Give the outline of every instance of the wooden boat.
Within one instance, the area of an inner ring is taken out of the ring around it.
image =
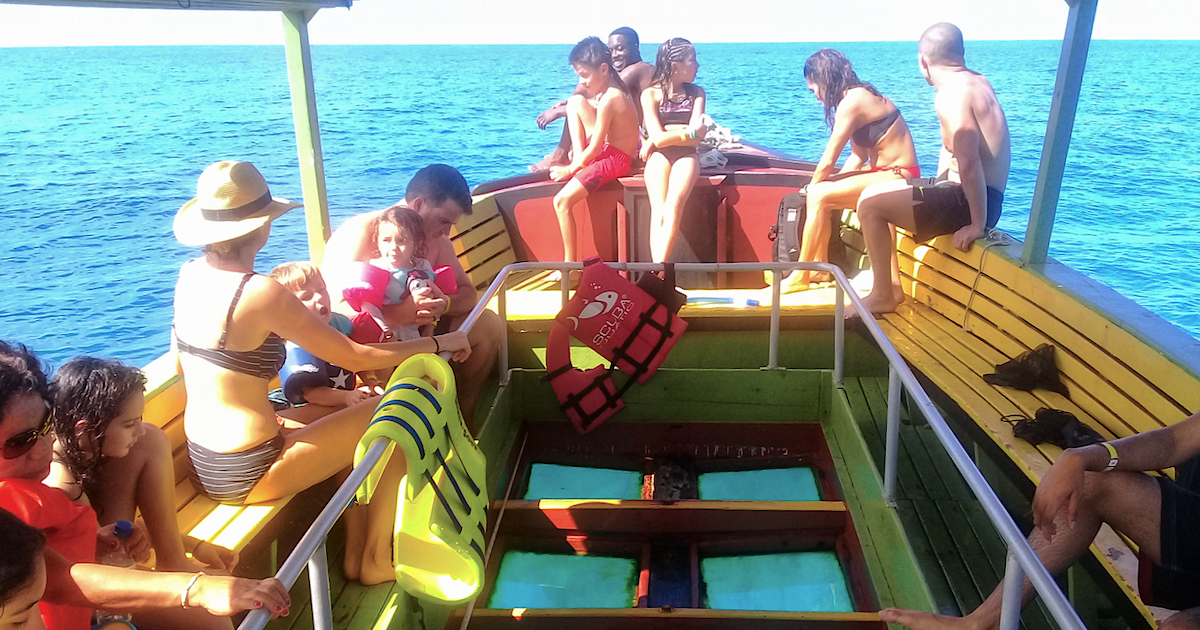
[[[1069,601],[1035,562],[1005,510],[1018,516],[1059,449],[1015,440],[1001,417],[1046,406],[1069,410],[1109,438],[1169,425],[1200,406],[1200,344],[1170,324],[1045,255],[1096,2],[1073,2],[1030,227],[1023,243],[1009,236],[959,253],[946,237],[921,245],[902,235],[899,258],[908,301],[898,312],[842,336],[842,285],[779,298],[746,263],[769,260],[766,235],[781,197],[806,182],[813,165],[756,146],[729,152],[725,168],[705,172],[688,205],[680,260],[721,264],[715,272],[680,267],[682,283],[700,302],[683,307],[689,329],[653,381],[629,390],[622,414],[586,437],[570,431],[543,376],[547,330],[568,291],[521,264],[555,261],[562,256],[548,201],[559,185],[523,176],[477,187],[473,211],[451,235],[461,260],[478,287],[496,289],[491,307],[505,314],[509,328],[499,376],[484,398],[478,441],[489,462],[486,484],[493,499],[486,586],[471,606],[442,606],[414,598],[393,585],[367,587],[338,578],[336,533],[296,584],[294,613],[271,628],[594,627],[879,627],[878,608],[893,605],[955,613],[971,610],[1002,577],[1028,573],[1045,600],[1018,617],[1028,627],[1147,627],[1156,619],[1136,596],[1135,558],[1129,542],[1107,528],[1097,538],[1090,557],[1067,573]],[[193,0],[193,7],[283,11],[312,256],[319,259],[329,226],[306,26],[317,9],[350,5],[347,0]],[[287,510],[305,514],[303,500],[239,508],[219,506],[195,494],[183,473],[186,455],[179,449],[177,459],[179,522],[198,537],[241,549],[245,558],[270,564],[286,555],[271,542],[295,533]],[[580,208],[583,253],[632,264],[646,259],[644,185],[634,176],[601,189]],[[622,585],[604,608],[591,601],[609,585],[592,567],[575,568],[541,590],[576,590],[585,603],[501,591],[520,581],[505,573],[505,561],[522,555],[613,560]],[[1055,344],[1068,395],[998,389],[981,379],[993,366],[1043,343]],[[152,379],[145,414],[181,446],[185,387],[168,355],[146,368]],[[633,482],[632,494],[549,497],[535,481],[564,474],[547,466],[604,469]],[[835,594],[819,606],[789,594],[803,590],[801,553],[832,560],[841,575],[820,583]],[[783,476],[766,483],[734,482],[732,493],[704,489],[711,475],[765,472]],[[173,0],[45,0],[67,6],[175,7]],[[856,267],[863,263],[852,216],[846,215],[841,232]],[[280,571],[291,582],[314,549],[303,547]],[[655,496],[663,486],[677,486],[683,498]],[[754,589],[770,591],[763,598],[727,597]],[[596,358],[581,348],[575,355],[580,366]],[[310,580],[318,596],[305,605]],[[755,577],[730,586],[728,576]],[[332,557],[326,585],[321,567]]]

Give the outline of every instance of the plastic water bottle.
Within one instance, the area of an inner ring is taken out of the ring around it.
[[[137,564],[128,554],[126,547],[126,540],[131,536],[133,529],[132,522],[121,520],[114,524],[114,534],[120,542],[115,548],[109,551],[100,558],[100,562],[107,565],[130,569],[137,569]],[[133,628],[131,621],[132,617],[131,613],[121,613],[99,610],[96,614],[95,625],[100,628],[119,628],[124,627]]]

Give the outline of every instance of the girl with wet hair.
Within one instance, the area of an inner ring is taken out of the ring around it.
[[[830,139],[807,187],[807,209],[800,246],[799,261],[829,262],[828,249],[836,218],[833,212],[845,209],[856,209],[859,197],[869,185],[880,182],[921,177],[912,136],[896,105],[870,84],[861,80],[846,57],[836,50],[822,49],[810,56],[804,64],[803,72],[808,88],[823,106],[825,123],[832,129]],[[784,288],[785,292],[807,289],[811,283],[832,280],[828,273],[803,270],[791,275]],[[848,142],[852,151],[840,170],[836,168],[836,162]],[[898,274],[894,274],[893,283],[899,285]]]
[[[657,262],[667,261],[677,236],[678,226],[688,198],[697,180],[698,166],[697,154],[706,100],[705,91],[694,83],[699,66],[693,45],[684,38],[673,38],[663,43],[658,51],[651,85],[641,95],[644,120],[648,138],[642,145],[641,156],[646,163],[645,178],[651,210],[650,242],[652,261]]]
[[[45,628],[37,623],[40,613],[37,606],[46,586],[46,573],[42,555],[45,544],[45,535],[38,529],[26,524],[8,511],[0,509],[0,540],[5,541],[0,547],[0,628]]]
[[[56,444],[49,483],[63,490],[71,500],[94,508],[100,525],[108,525],[120,520],[134,522],[139,511],[155,552],[158,570],[231,572],[239,554],[181,534],[176,520],[174,500],[174,467],[169,439],[159,427],[143,422],[145,377],[140,370],[117,361],[91,357],[75,357],[56,371],[51,386]],[[190,551],[197,562],[187,559],[186,551]]]

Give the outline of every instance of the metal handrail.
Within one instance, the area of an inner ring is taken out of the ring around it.
[[[863,304],[841,269],[828,263],[800,262],[796,263],[675,263],[676,271],[716,272],[812,270],[830,272],[835,280],[835,351],[833,376],[836,387],[843,388],[844,346],[844,302],[846,297],[889,362],[889,390],[884,482],[884,499],[891,508],[895,506],[900,396],[902,387],[921,410],[934,433],[1008,547],[1000,624],[1000,630],[1016,630],[1019,623],[1023,579],[1028,578],[1062,630],[1087,630],[1082,621],[917,380],[912,371]],[[308,564],[312,575],[314,623],[316,630],[332,629],[324,542],[331,528],[386,448],[385,437],[375,441],[275,575],[290,590],[304,564]],[[516,272],[562,270],[562,299],[564,307],[569,297],[569,270],[582,270],[583,263],[551,263],[529,262],[511,264],[503,268],[479,299],[459,330],[469,331],[494,297],[498,300],[499,315],[507,322],[507,305],[503,287],[511,274]],[[773,276],[768,369],[778,369],[781,273]],[[251,611],[238,630],[259,630],[269,621],[269,613],[262,609]],[[664,269],[661,263],[604,263],[617,270],[656,271]],[[501,341],[499,364],[502,384],[508,382],[507,333]]]

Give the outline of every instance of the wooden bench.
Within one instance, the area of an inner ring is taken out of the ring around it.
[[[173,451],[177,520],[180,531],[201,540],[240,552],[289,501],[290,497],[268,503],[248,506],[222,505],[198,493],[188,478],[188,456],[184,431],[184,413],[186,394],[182,376],[178,373],[174,353],[167,353],[144,368],[148,380],[144,420],[162,428],[169,439]]]
[[[1000,419],[1005,415],[1018,413],[1032,417],[1040,406],[1068,410],[1109,440],[1173,424],[1200,407],[1200,379],[1115,322],[1048,279],[1024,269],[998,247],[986,252],[978,244],[965,254],[953,248],[950,235],[923,245],[902,234],[899,245],[899,261],[908,301],[896,312],[880,319],[882,328],[906,359],[954,401],[1035,485],[1047,471],[1062,449],[1045,444],[1036,447],[1013,436],[1011,426]],[[986,383],[981,376],[993,372],[993,367],[1045,342],[1056,346],[1056,359],[1069,397],[1042,390],[1023,392]],[[1137,563],[1132,544],[1105,525],[1090,550],[1151,626],[1156,622],[1153,612],[1142,603],[1137,593]]]

